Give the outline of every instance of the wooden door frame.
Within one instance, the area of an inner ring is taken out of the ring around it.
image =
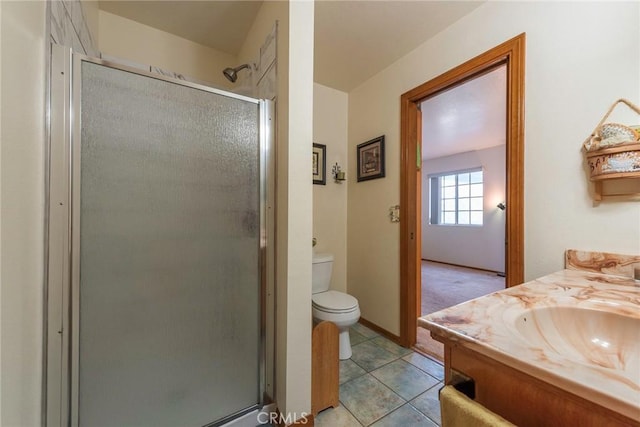
[[[514,286],[524,281],[524,95],[525,70],[525,32],[421,85],[401,95],[401,152],[400,241],[400,294],[401,300],[400,339],[402,344],[408,347],[416,345],[417,319],[420,315],[421,247],[421,193],[421,171],[417,163],[421,152],[421,116],[418,106],[424,100],[485,73],[502,64],[506,64],[507,83],[506,152],[506,214],[505,265],[506,287]]]

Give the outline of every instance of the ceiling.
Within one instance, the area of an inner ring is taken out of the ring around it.
[[[315,0],[315,14],[314,81],[336,89],[348,92],[391,64],[440,31],[481,5],[483,1],[404,1],[400,0],[372,1],[367,0],[345,1]],[[238,53],[262,2],[241,0],[231,1],[128,1],[100,0],[100,9],[179,36],[233,55]]]
[[[247,34],[263,2],[246,0],[226,1],[222,0],[206,1],[132,1],[100,0],[99,5],[100,9],[164,31],[232,55],[237,55],[243,44]]]
[[[395,1],[315,1],[315,12],[314,81],[344,91],[348,92],[393,63],[483,3],[478,1]]]
[[[422,156],[424,160],[447,156],[459,153],[484,149],[505,144],[506,138],[506,65],[428,99],[421,104],[423,141],[422,146]]]

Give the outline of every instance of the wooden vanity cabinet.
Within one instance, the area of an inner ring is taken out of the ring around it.
[[[432,333],[433,338],[445,344],[445,383],[451,384],[453,370],[475,381],[475,400],[488,409],[520,427],[535,426],[578,426],[582,427],[627,426],[640,426],[640,419],[631,419],[612,410],[595,404],[582,398],[474,351],[461,344],[436,335]]]

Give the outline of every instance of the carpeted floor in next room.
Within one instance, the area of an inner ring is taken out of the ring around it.
[[[421,289],[421,315],[425,315],[504,289],[505,285],[504,277],[499,277],[497,273],[423,260],[421,271],[422,284]],[[418,327],[416,348],[428,354],[441,361],[443,360],[443,345],[430,337],[429,331]]]
[[[421,301],[422,315],[429,314],[494,292],[505,288],[505,279],[492,272],[423,260],[421,272],[422,278],[422,296]]]

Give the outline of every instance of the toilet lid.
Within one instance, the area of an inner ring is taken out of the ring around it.
[[[313,306],[322,309],[334,311],[348,311],[354,309],[358,304],[357,299],[350,295],[337,291],[327,291],[312,295],[312,300]]]

